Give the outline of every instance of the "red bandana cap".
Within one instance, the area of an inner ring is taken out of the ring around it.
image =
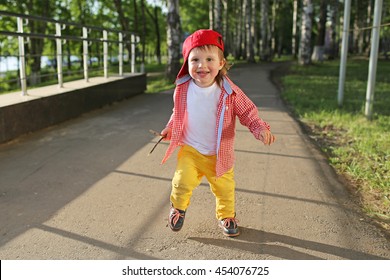
[[[191,35],[185,39],[184,44],[183,42],[182,52],[184,60],[183,64],[176,78],[180,78],[188,74],[189,74],[188,69],[188,65],[187,61],[190,51],[195,48],[206,45],[213,45],[219,48],[224,52],[224,44],[221,35],[217,32],[213,30],[207,29],[201,29],[196,31]]]

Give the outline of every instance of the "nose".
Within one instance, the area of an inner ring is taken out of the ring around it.
[[[205,65],[205,61],[201,60],[199,60],[198,67],[201,68]]]

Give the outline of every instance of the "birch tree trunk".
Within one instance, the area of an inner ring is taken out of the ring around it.
[[[138,31],[138,14],[137,1],[135,0],[133,0],[133,7],[134,25],[133,29],[134,27],[134,32],[138,33],[139,29]]]
[[[232,44],[231,37],[230,35],[228,21],[229,21],[228,16],[229,16],[228,11],[228,4],[229,6],[228,0],[222,0],[223,11],[222,30],[222,35],[224,39],[225,43],[225,53],[226,55],[230,53]]]
[[[260,56],[260,60],[263,61],[269,61],[270,59],[269,35],[269,18],[268,20],[269,14],[268,12],[269,8],[269,0],[261,0],[261,27],[260,25],[261,31],[261,35]]]
[[[273,0],[272,6],[272,10],[271,29],[271,33],[270,31],[271,39],[271,58],[273,57],[276,51],[276,32],[275,28],[276,20],[276,11],[278,7],[279,3],[278,2],[280,1],[276,0]]]
[[[141,55],[141,73],[144,73],[145,69],[145,57],[146,41],[147,29],[146,25],[145,6],[144,0],[141,0],[141,7],[142,25],[142,33],[143,33],[141,37],[142,52]]]
[[[242,38],[242,34],[241,29],[242,31],[241,25],[242,27],[242,22],[241,3],[240,5],[241,0],[235,0],[234,3],[234,7],[235,15],[237,19],[237,23],[235,26],[234,33],[234,55],[235,59],[239,60],[240,59],[242,54],[241,52]]]
[[[209,29],[214,29],[214,16],[213,11],[214,13],[213,4],[213,0],[209,0]]]
[[[180,59],[181,55],[180,50],[180,45],[182,40],[182,36],[179,12],[179,0],[168,0],[167,29],[167,35],[168,57],[167,68],[166,75],[168,79],[174,80],[179,71],[181,66],[180,63]]]
[[[251,32],[252,28],[251,27],[251,5],[250,0],[244,0],[245,18],[245,22],[246,42],[246,52],[247,62],[253,63],[255,62],[254,55],[253,42],[253,38]]]
[[[320,11],[319,21],[317,27],[318,25],[318,32],[312,56],[312,60],[315,61],[323,61],[324,59],[325,39],[325,34],[327,15],[327,4],[328,0],[321,0]]]
[[[338,13],[338,0],[331,0],[330,3],[330,23],[325,39],[325,53],[327,54],[328,58],[329,59],[333,59],[338,56],[337,55],[337,37],[336,39],[337,29],[336,31],[338,24],[337,25]]]
[[[259,40],[257,35],[258,25],[255,23],[257,23],[256,10],[257,5],[256,4],[257,1],[256,0],[252,0],[251,13],[251,32],[253,48],[253,52],[254,52],[253,56],[256,54],[254,53],[258,53],[258,48],[259,50],[258,44]]]
[[[148,13],[152,20],[154,25],[156,38],[156,49],[155,53],[156,57],[156,60],[159,66],[160,65],[162,64],[161,55],[161,36],[159,27],[158,14],[158,8],[156,4],[153,9],[153,15],[146,7],[146,12]]]
[[[361,54],[363,53],[364,37],[364,32],[359,28],[364,27],[364,22],[363,18],[367,3],[360,2],[356,0],[355,0],[354,5],[355,3],[355,15],[353,24],[354,30],[352,34],[353,34],[353,45],[352,43],[354,53]]]
[[[299,53],[298,60],[299,64],[304,65],[309,65],[311,62],[311,43],[312,23],[312,19],[313,7],[312,0],[304,0],[303,3],[302,14],[302,18],[301,35]]]
[[[297,43],[296,45],[297,37],[297,29],[298,23],[297,23],[298,5],[298,0],[294,0],[293,5],[293,18],[292,37],[292,54],[295,59],[297,55]]]
[[[246,38],[247,34],[246,29],[246,16],[245,11],[246,13],[245,4],[246,6],[245,1],[248,1],[246,0],[242,0],[241,11],[240,9],[241,15],[241,22],[240,27],[241,41],[240,52],[243,59],[246,60],[247,58],[246,45],[247,41]]]
[[[222,9],[221,0],[214,0],[214,30],[222,34]]]
[[[370,43],[371,30],[366,30],[365,33],[365,42],[367,42],[365,50],[365,54],[366,52],[367,56],[369,56],[371,44],[370,46],[369,41]],[[367,17],[366,26],[371,26],[372,12],[372,6],[371,2],[373,1],[368,1],[367,12]]]

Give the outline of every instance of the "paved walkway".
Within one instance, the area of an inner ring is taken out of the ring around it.
[[[238,126],[236,145],[237,214],[243,234],[235,239],[224,237],[217,226],[214,214],[214,199],[205,181],[195,190],[183,230],[175,234],[166,227],[169,203],[170,181],[174,171],[175,158],[161,167],[160,161],[168,144],[160,144],[151,156],[146,155],[158,139],[149,134],[148,129],[160,130],[165,124],[172,109],[172,93],[166,93],[141,95],[62,124],[30,135],[0,147],[0,259],[297,259],[390,259],[390,244],[375,227],[370,224],[351,203],[347,193],[321,156],[288,113],[280,99],[277,90],[269,80],[269,73],[276,65],[234,67],[230,75],[260,108],[260,115],[270,123],[278,141],[271,147],[264,146],[253,138],[246,128]]]

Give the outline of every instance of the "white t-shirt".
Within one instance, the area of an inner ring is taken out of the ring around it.
[[[221,92],[221,88],[215,83],[209,87],[203,88],[197,86],[193,80],[191,80],[189,86],[187,94],[187,111],[185,119],[184,137],[183,140],[184,143],[191,146],[197,150],[202,154],[207,155],[215,155],[217,146],[217,136],[216,132],[217,118],[217,108]]]

